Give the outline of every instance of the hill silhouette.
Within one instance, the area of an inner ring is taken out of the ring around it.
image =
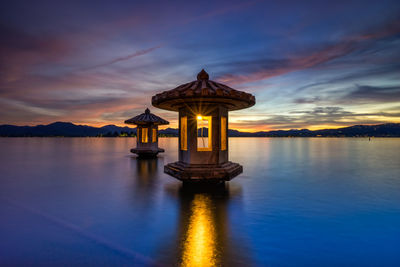
[[[28,126],[0,125],[0,137],[58,137],[97,137],[132,136],[136,136],[136,128],[125,127],[121,127],[113,125],[108,125],[101,127],[95,127],[83,125],[76,125],[70,122],[57,122],[46,125]],[[267,131],[261,131],[252,133],[248,132],[241,132],[237,130],[229,129],[228,134],[231,137],[400,137],[400,123],[386,123],[388,124],[370,125],[358,125],[334,129],[325,129],[312,131],[307,129],[302,129]],[[177,137],[179,132],[178,129],[170,128],[158,131],[161,136],[173,136]],[[204,129],[204,135],[207,136],[208,130]]]

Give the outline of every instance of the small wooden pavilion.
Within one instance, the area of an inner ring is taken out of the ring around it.
[[[181,85],[171,90],[163,92],[152,97],[152,105],[159,108],[179,112],[179,161],[168,164],[164,167],[164,172],[176,178],[185,182],[215,182],[228,181],[244,171],[240,164],[228,161],[228,111],[243,109],[255,105],[255,97],[251,94],[233,89],[223,84],[209,80],[209,75],[203,69],[197,76],[197,80]]]
[[[145,112],[139,115],[125,121],[126,124],[132,124],[137,125],[137,147],[132,149],[131,148],[131,152],[136,154],[140,157],[156,157],[159,152],[164,152],[164,149],[158,147],[158,125],[164,125],[169,124],[169,122],[151,113],[147,107]]]

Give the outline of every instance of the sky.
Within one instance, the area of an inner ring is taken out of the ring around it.
[[[14,1],[0,2],[0,124],[33,125],[64,121],[94,126],[113,124],[122,126],[125,120],[141,113],[148,107],[154,113],[170,121],[169,127],[177,127],[177,113],[151,107],[151,96],[194,80],[202,67],[209,73],[210,79],[256,96],[256,106],[229,113],[229,128],[247,131],[305,128],[312,129],[335,128],[359,124],[400,123],[400,5],[399,1],[211,1],[55,1]]]

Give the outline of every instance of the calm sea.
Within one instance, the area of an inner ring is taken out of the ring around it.
[[[224,190],[210,193],[198,193],[182,188],[180,182],[162,172],[164,164],[177,160],[177,138],[160,138],[160,146],[167,151],[154,160],[139,160],[128,152],[135,144],[135,138],[0,138],[0,265],[78,265],[113,266],[117,265],[158,266],[182,265],[191,266],[221,265],[228,266],[336,266],[340,265],[359,266],[400,266],[400,139],[324,138],[230,138],[230,160],[243,164],[244,173],[228,183]]]

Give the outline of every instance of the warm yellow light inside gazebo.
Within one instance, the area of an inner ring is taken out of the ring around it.
[[[183,116],[185,117],[181,117],[180,130],[180,134],[181,150],[187,151],[187,116]]]
[[[224,151],[227,149],[227,117],[222,116],[221,119],[221,150]]]
[[[212,116],[207,116],[197,115],[197,132],[198,130],[197,137],[197,150],[200,151],[212,151],[212,123],[211,125],[212,120]]]
[[[148,128],[142,128],[141,135],[141,139],[142,143],[147,143],[148,141]]]

